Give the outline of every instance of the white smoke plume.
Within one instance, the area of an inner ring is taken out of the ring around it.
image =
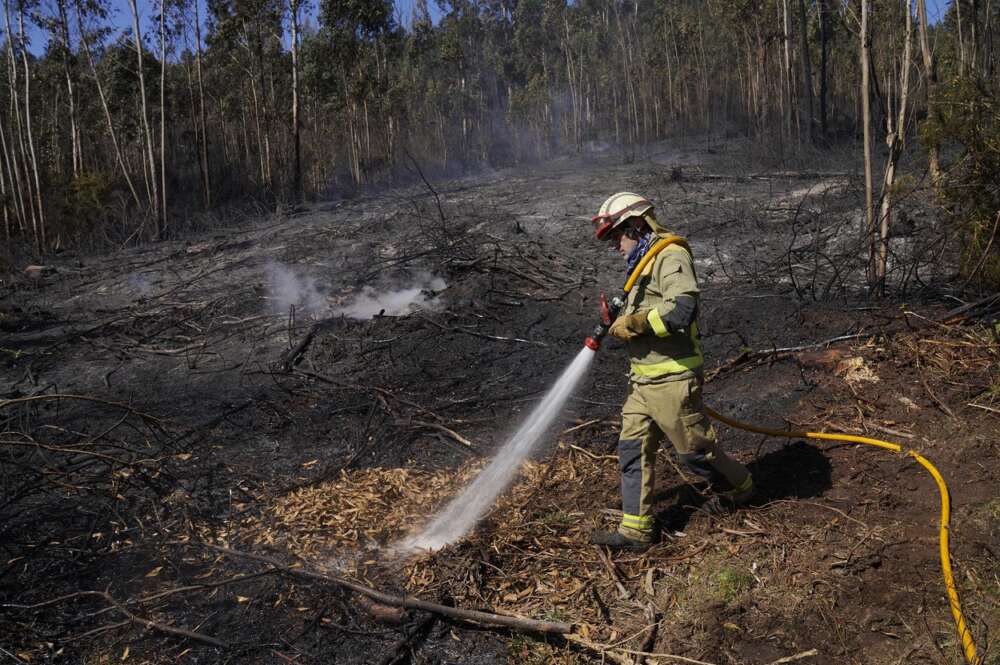
[[[268,284],[268,297],[271,311],[275,314],[286,314],[293,305],[297,311],[306,311],[313,314],[321,314],[327,307],[327,301],[316,286],[316,281],[313,277],[306,275],[298,275],[288,267],[270,261],[265,267]]]
[[[354,319],[365,320],[381,315],[388,316],[403,316],[417,310],[437,310],[444,306],[437,294],[448,286],[443,279],[427,273],[418,273],[407,278],[403,287],[379,289],[367,285],[344,305],[339,298],[328,298],[328,289],[317,286],[317,278],[272,261],[265,266],[267,286],[267,298],[271,312],[278,315],[285,315],[293,305],[297,313],[308,314],[314,317],[343,316]]]
[[[140,273],[132,273],[127,279],[128,285],[141,297],[148,297],[153,293],[153,288],[150,279],[146,274]]]
[[[364,287],[359,295],[348,305],[337,308],[334,312],[355,319],[370,319],[377,315],[394,316],[404,315],[417,310],[434,310],[442,308],[442,303],[436,293],[446,288],[446,283],[442,278],[422,273],[414,278],[411,286],[395,290],[379,291],[369,286]]]

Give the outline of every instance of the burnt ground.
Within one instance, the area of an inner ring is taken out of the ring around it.
[[[859,243],[860,179],[852,159],[828,152],[805,163],[768,165],[738,141],[661,144],[634,164],[607,153],[557,160],[523,172],[505,171],[330,203],[264,217],[198,238],[95,256],[65,255],[7,278],[0,293],[0,421],[0,649],[9,662],[300,663],[678,662],[743,663],[962,663],[941,577],[937,545],[938,498],[932,479],[911,459],[865,446],[771,438],[719,427],[725,446],[753,468],[760,491],[752,506],[720,519],[697,511],[700,497],[663,452],[659,478],[665,541],[645,554],[607,558],[585,540],[592,527],[613,524],[618,501],[614,444],[627,363],[615,342],[607,343],[548,442],[508,494],[466,540],[433,555],[398,560],[384,548],[414,530],[489,456],[570,360],[595,321],[598,294],[622,284],[620,258],[592,240],[589,217],[606,195],[625,188],[657,200],[659,215],[693,244],[704,292],[701,325],[710,366],[706,401],[721,413],[771,427],[854,433],[893,440],[927,455],[947,478],[953,499],[952,550],[959,591],[981,654],[998,663],[991,641],[1000,619],[1000,410],[995,301],[953,314],[970,297],[950,287],[949,247],[934,210],[918,190],[903,198],[888,296],[867,298]],[[575,623],[580,640],[524,635],[411,612],[388,624],[384,612],[335,585],[293,574],[297,565],[447,605]],[[419,311],[352,319],[344,307],[408,287],[425,289]],[[219,552],[212,544],[270,557],[281,566]]]

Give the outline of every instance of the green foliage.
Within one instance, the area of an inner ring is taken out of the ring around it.
[[[82,175],[72,179],[64,191],[60,207],[60,215],[61,223],[56,230],[62,232],[68,237],[80,240],[93,234],[105,219],[113,196],[113,181],[107,174],[94,173]]]
[[[750,573],[730,567],[724,567],[716,573],[715,580],[719,597],[724,601],[728,603],[733,601],[744,592],[751,589],[755,580]]]
[[[957,146],[960,150],[943,184],[942,193],[952,212],[953,220],[961,233],[963,247],[960,268],[965,276],[979,270],[975,276],[986,284],[995,287],[1000,286],[1000,238],[995,237],[1000,205],[1000,131],[1000,100],[997,89],[972,76],[953,78],[941,87],[936,102],[941,110],[941,120],[930,118],[921,126],[921,138],[926,142]]]

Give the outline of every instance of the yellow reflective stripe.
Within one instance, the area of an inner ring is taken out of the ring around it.
[[[632,363],[631,368],[634,373],[640,376],[649,377],[655,377],[663,375],[680,373],[700,367],[703,365],[704,360],[702,355],[697,355],[679,359],[672,359],[656,363],[644,364]]]
[[[647,315],[647,320],[655,334],[659,337],[665,337],[670,334],[657,309],[653,307]]]
[[[746,478],[739,486],[727,491],[719,492],[724,495],[730,496],[747,492],[753,488],[753,480],[752,475],[748,474]]]
[[[654,522],[654,518],[651,516],[640,516],[627,514],[623,514],[621,524],[622,526],[639,530],[647,530],[652,529]]]

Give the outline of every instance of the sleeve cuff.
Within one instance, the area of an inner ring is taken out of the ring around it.
[[[657,337],[667,337],[670,333],[665,323],[661,317],[659,312],[656,308],[652,308],[647,315],[647,321]]]

